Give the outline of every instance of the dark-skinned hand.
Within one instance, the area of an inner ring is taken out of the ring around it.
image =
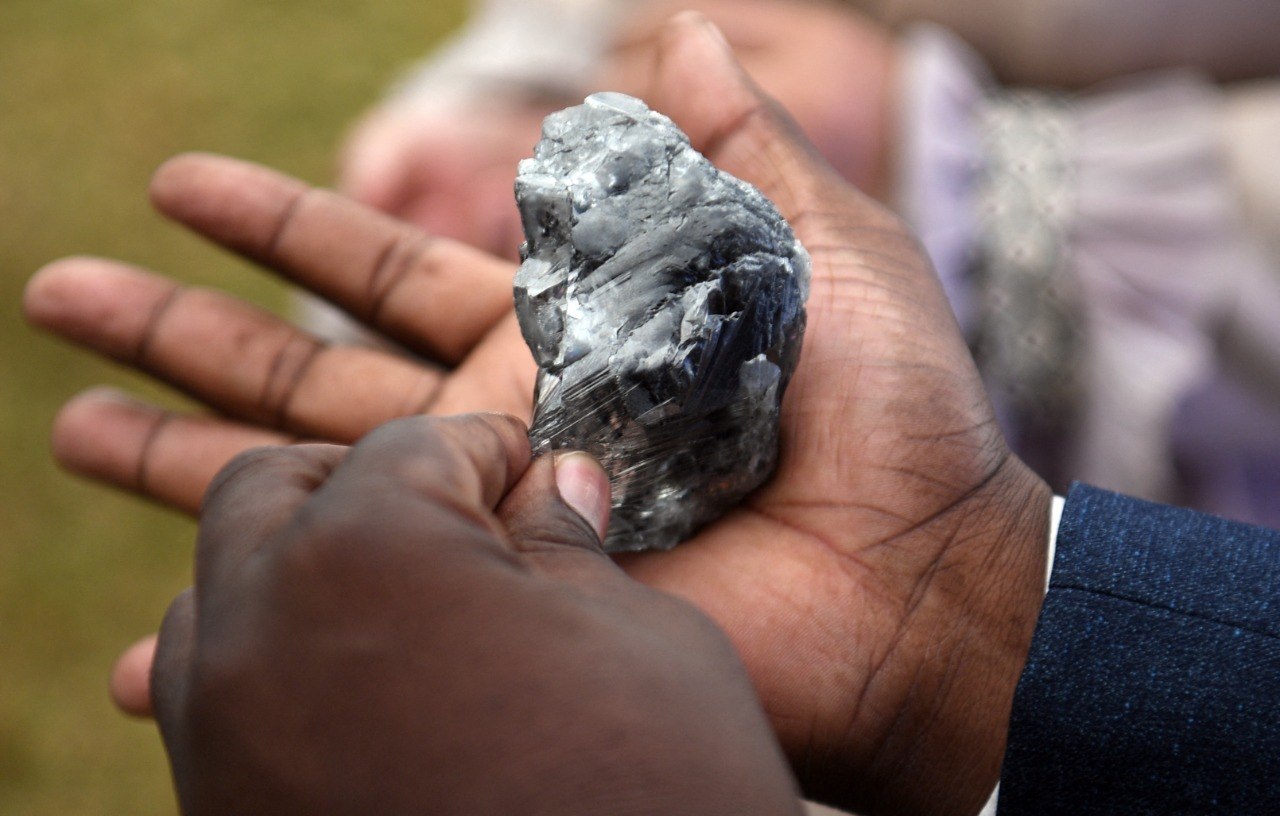
[[[531,462],[526,428],[519,420],[495,415],[470,415],[449,419],[407,418],[378,429],[354,446],[312,445],[258,449],[237,457],[214,481],[201,514],[194,588],[175,601],[162,628],[155,660],[153,697],[184,814],[557,814],[792,814],[800,814],[798,792],[741,663],[721,631],[693,606],[629,579],[604,553],[597,538],[608,511],[608,479],[598,465],[580,453]]]
[[[931,266],[900,221],[839,179],[739,69],[722,37],[698,15],[680,15],[658,36],[651,106],[671,116],[718,166],[755,184],[779,206],[815,259],[804,353],[783,405],[781,458],[775,478],[736,510],[672,552],[640,555],[623,563],[633,577],[693,602],[723,628],[739,652],[807,795],[865,813],[963,813],[976,811],[997,780],[1013,693],[1028,650],[1042,595],[1050,491],[1008,449]],[[54,425],[54,453],[69,468],[192,511],[216,471],[242,449],[304,437],[348,442],[397,415],[492,410],[529,418],[533,368],[510,311],[513,267],[263,169],[224,159],[197,156],[175,159],[157,174],[152,195],[163,212],[317,292],[438,365],[431,366],[370,350],[325,346],[269,315],[218,293],[192,289],[112,261],[77,259],[43,269],[28,288],[26,309],[33,322],[168,381],[216,409],[213,418],[179,415],[94,392],[70,402]],[[144,645],[125,660],[115,686],[119,700],[140,709],[148,654]]]

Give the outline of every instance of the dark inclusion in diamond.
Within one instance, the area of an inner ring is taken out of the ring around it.
[[[515,190],[525,230],[524,261],[515,279],[516,308],[522,330],[540,368],[531,438],[536,450],[579,449],[596,456],[610,474],[613,492],[613,513],[605,547],[612,551],[671,548],[728,510],[769,477],[777,461],[779,402],[800,355],[810,268],[809,257],[775,207],[755,188],[713,167],[670,120],[631,97],[613,93],[590,96],[584,104],[548,116],[534,157],[521,163]]]

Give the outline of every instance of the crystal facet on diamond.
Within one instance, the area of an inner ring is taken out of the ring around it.
[[[534,157],[521,163],[515,189],[526,239],[515,283],[516,312],[539,369],[531,438],[536,451],[575,449],[593,454],[610,474],[614,509],[605,545],[609,551],[671,548],[734,506],[771,475],[778,457],[778,417],[782,395],[800,355],[810,271],[810,258],[774,205],[752,186],[713,167],[669,119],[629,96],[605,92],[547,118]]]

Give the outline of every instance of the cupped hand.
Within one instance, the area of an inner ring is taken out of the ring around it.
[[[676,550],[629,558],[624,566],[637,579],[692,601],[722,626],[738,649],[807,794],[868,813],[961,813],[976,810],[997,779],[1013,691],[1027,652],[1042,592],[1049,491],[1007,448],[940,287],[917,244],[898,220],[847,184],[821,160],[740,70],[719,33],[696,15],[681,15],[663,28],[649,104],[673,117],[716,165],[758,185],[786,214],[815,261],[805,349],[783,406],[781,459],[774,479],[737,510]],[[325,347],[241,304],[98,261],[64,262],[42,272],[28,290],[27,311],[36,322],[172,381],[238,421],[181,417],[93,395],[71,403],[55,425],[55,450],[69,467],[191,509],[216,470],[239,449],[296,435],[349,440],[400,412],[490,409],[527,415],[533,369],[509,314],[511,268],[441,240],[427,242],[404,226],[259,169],[211,158],[187,158],[170,165],[157,177],[156,199],[164,211],[311,287],[406,345],[456,368],[436,370],[377,352]]]
[[[203,814],[616,814],[800,814],[798,791],[741,664],[722,632],[692,606],[630,580],[605,554],[598,541],[608,514],[608,480],[600,466],[581,453],[532,461],[525,425],[508,417],[473,415],[447,419],[409,418],[381,427],[349,449],[328,444],[259,449],[234,459],[212,484],[202,512],[194,587],[173,603],[160,633],[152,695],[184,814]]]

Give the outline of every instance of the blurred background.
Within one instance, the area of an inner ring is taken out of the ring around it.
[[[119,650],[156,627],[170,599],[188,584],[194,526],[188,519],[58,473],[48,454],[48,431],[59,405],[86,387],[110,383],[173,406],[158,387],[24,326],[18,309],[24,283],[43,263],[74,253],[119,258],[195,284],[217,286],[283,313],[291,305],[283,286],[157,218],[147,205],[147,181],[158,164],[179,151],[208,150],[249,158],[321,185],[332,183],[346,130],[401,73],[478,11],[462,42],[415,75],[357,138],[367,156],[394,146],[408,185],[390,196],[377,174],[346,173],[353,194],[440,234],[513,256],[519,237],[509,170],[531,148],[542,114],[585,92],[601,67],[612,88],[645,88],[647,33],[678,6],[696,6],[722,25],[753,76],[787,105],[827,158],[852,181],[871,188],[876,167],[887,168],[882,191],[921,235],[964,323],[1017,450],[1063,490],[1070,479],[1280,526],[1280,175],[1274,149],[1280,130],[1280,7],[1272,0],[1148,0],[1118,5],[1079,0],[850,0],[839,3],[762,0],[388,0],[361,5],[324,0],[0,0],[0,435],[0,814],[174,813],[164,757],[152,724],[127,721],[113,711],[106,694],[107,673]],[[1016,272],[1037,284],[1016,289]]]
[[[408,63],[464,20],[464,0],[384,0],[370,4],[310,0],[2,0],[0,9],[0,421],[0,814],[167,814],[175,811],[160,744],[151,724],[128,721],[113,710],[106,694],[106,677],[117,651],[156,627],[170,599],[188,584],[194,525],[182,517],[59,473],[48,455],[47,436],[54,413],[67,398],[93,384],[113,384],[173,403],[153,386],[25,327],[18,309],[24,283],[43,263],[77,253],[116,257],[196,283],[215,285],[279,310],[285,307],[284,289],[235,259],[170,226],[150,211],[145,194],[149,175],[168,155],[191,149],[219,151],[263,162],[318,184],[330,184],[344,129]]]

